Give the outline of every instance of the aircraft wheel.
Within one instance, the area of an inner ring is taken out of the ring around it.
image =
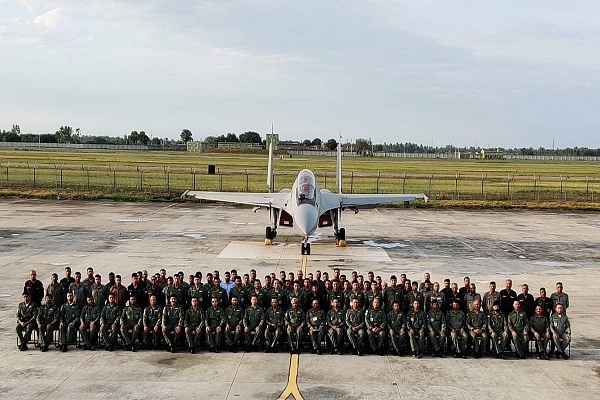
[[[302,242],[301,245],[301,255],[305,255],[306,253],[306,247],[304,242]]]
[[[271,239],[265,238],[264,244],[267,245],[271,245],[273,244],[273,240]]]
[[[271,242],[274,237],[273,231],[272,227],[268,226],[266,228],[265,238],[271,240]]]
[[[340,247],[346,247],[346,241],[344,240],[340,240],[337,242],[337,246]]]
[[[306,255],[310,255],[311,253],[311,247],[310,243],[306,243]]]

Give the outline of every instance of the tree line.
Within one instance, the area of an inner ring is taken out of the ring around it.
[[[14,124],[10,130],[0,130],[0,142],[47,143],[101,144],[122,145],[132,144],[157,146],[166,145],[171,146],[180,143],[185,143],[193,141],[193,135],[190,129],[182,129],[179,141],[169,138],[149,137],[144,130],[135,130],[121,137],[105,135],[83,135],[78,127],[74,129],[69,125],[60,126],[55,133],[35,134],[22,134],[19,124]],[[480,147],[470,146],[458,147],[450,145],[440,146],[431,146],[409,142],[403,143],[374,143],[369,139],[360,138],[351,143],[343,144],[345,150],[355,152],[356,154],[368,156],[374,153],[425,153],[430,154],[473,153],[480,151]],[[600,156],[600,148],[576,147],[571,148],[553,149],[547,149],[543,147],[513,148],[500,148],[494,149],[512,155],[545,156]],[[232,142],[266,144],[266,140],[262,138],[260,134],[254,131],[247,131],[238,135],[231,133],[207,136],[203,141],[213,147],[217,147],[219,142]],[[338,142],[334,139],[329,139],[325,141],[320,138],[306,139],[297,143],[305,148],[332,151],[336,150]]]

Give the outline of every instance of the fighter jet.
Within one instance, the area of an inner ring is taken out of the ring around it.
[[[308,169],[304,169],[299,172],[291,189],[284,189],[274,194],[273,157],[273,140],[269,145],[268,168],[267,184],[269,188],[269,193],[219,192],[189,190],[182,194],[182,198],[191,197],[202,200],[253,205],[255,213],[259,208],[267,208],[270,213],[271,225],[266,227],[265,240],[265,245],[271,245],[277,236],[277,231],[280,226],[289,227],[295,227],[302,235],[301,255],[310,255],[311,249],[308,239],[318,228],[333,226],[336,245],[342,247],[346,245],[346,235],[345,228],[340,228],[339,223],[342,211],[347,209],[357,213],[359,207],[393,203],[409,203],[417,199],[428,201],[427,195],[423,194],[346,194],[342,192],[341,143],[337,148],[337,161],[336,180],[338,193],[334,193],[327,189],[321,189],[316,181],[314,173]]]

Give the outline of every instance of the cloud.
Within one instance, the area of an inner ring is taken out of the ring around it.
[[[33,20],[34,24],[38,24],[44,26],[49,29],[56,29],[59,24],[65,21],[65,17],[63,15],[63,9],[59,7],[46,12],[40,15],[36,16]]]

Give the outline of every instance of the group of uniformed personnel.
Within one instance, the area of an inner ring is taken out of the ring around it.
[[[388,284],[370,271],[366,278],[353,271],[350,280],[336,268],[330,281],[328,272],[303,275],[302,271],[267,275],[261,284],[254,269],[240,277],[235,270],[227,271],[222,282],[218,271],[207,274],[205,284],[201,271],[189,276],[186,283],[183,272],[167,277],[165,268],[149,278],[146,270],[132,273],[131,284],[126,287],[121,283],[121,276],[110,273],[108,285],[102,284],[102,278],[89,266],[86,279],[82,280],[79,271],[72,277],[68,266],[62,281],[55,272],[45,291],[34,270],[30,271],[30,278],[24,285],[23,302],[18,305],[16,330],[19,350],[25,351],[33,330],[37,328],[39,348],[48,352],[55,330],[59,330],[58,347],[65,353],[79,331],[85,349],[96,350],[100,336],[105,350],[112,351],[122,343],[126,350],[165,348],[173,353],[179,346],[193,353],[206,345],[210,351],[220,352],[223,341],[226,348],[235,353],[243,343],[245,352],[262,349],[266,352],[276,352],[285,337],[291,353],[299,353],[306,335],[313,353],[321,355],[327,346],[331,353],[342,354],[345,341],[353,354],[362,355],[365,348],[374,354],[386,355],[387,349],[399,356],[410,352],[418,359],[429,349],[433,356],[445,357],[452,349],[455,357],[467,358],[467,348],[472,346],[476,359],[489,353],[490,345],[497,358],[505,358],[508,342],[512,343],[517,359],[529,356],[529,341],[534,340],[538,358],[545,359],[554,352],[557,357],[568,358],[566,350],[571,340],[571,328],[566,312],[570,302],[561,282],[556,283],[556,292],[547,298],[545,288],[540,288],[540,296],[534,299],[525,283],[519,296],[512,288],[512,281],[507,279],[503,290],[496,292],[496,282],[490,282],[488,291],[481,296],[466,276],[463,288],[445,278],[443,289],[425,273],[421,284],[400,274],[400,282],[393,274]]]

